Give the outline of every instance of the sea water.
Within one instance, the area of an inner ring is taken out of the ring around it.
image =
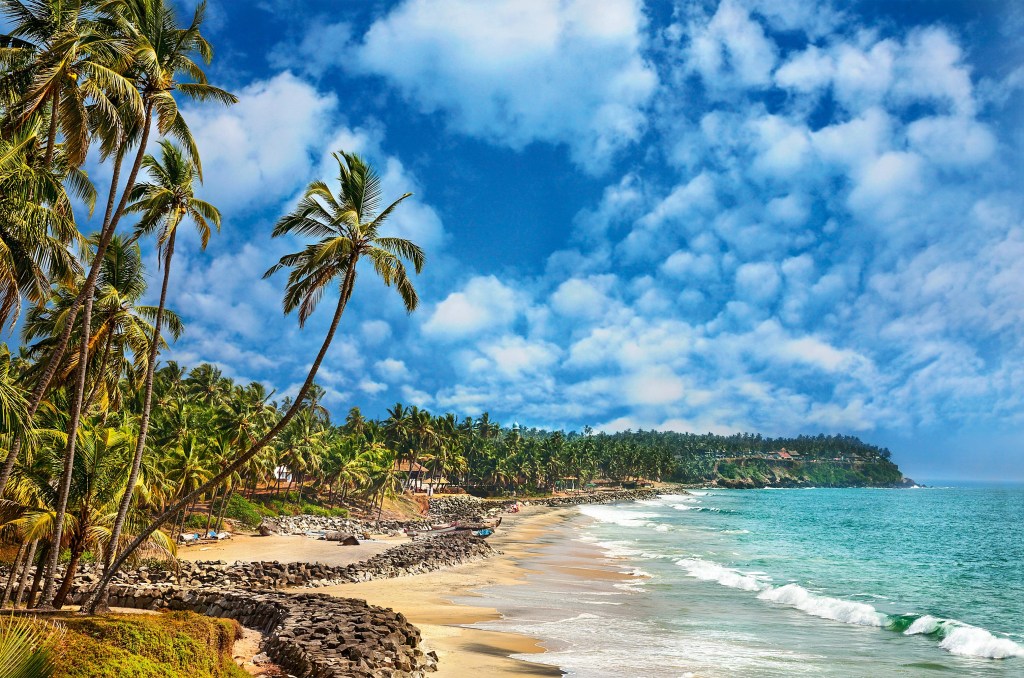
[[[545,537],[551,544],[525,585],[491,590],[488,601],[504,613],[504,619],[485,627],[524,633],[541,639],[548,652],[523,658],[559,666],[571,676],[952,676],[1024,677],[1024,487],[947,487],[897,490],[879,489],[706,490],[625,504],[581,506],[577,517]],[[575,576],[556,566],[572,543],[596,545],[599,559],[628,575],[621,581]]]

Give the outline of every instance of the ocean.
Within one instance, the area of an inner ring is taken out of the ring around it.
[[[549,544],[524,584],[485,591],[486,604],[497,607],[505,618],[479,627],[523,633],[540,639],[549,652],[522,658],[558,666],[572,676],[944,676],[1024,677],[1024,487],[938,487],[900,490],[874,489],[701,490],[628,504],[582,506],[572,518],[545,536]],[[588,576],[579,561],[588,559],[627,577]]]

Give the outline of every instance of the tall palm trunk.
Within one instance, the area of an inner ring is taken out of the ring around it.
[[[155,370],[160,341],[162,321],[165,308],[176,233],[176,228],[170,234],[167,242],[161,293],[154,323],[154,333],[147,366],[144,400],[139,432],[136,443],[127,485],[121,500],[111,533],[110,546],[106,551],[104,561],[104,571],[108,570],[116,552],[119,541],[140,473],[152,411],[152,400],[155,377]]]
[[[50,121],[47,139],[47,147],[45,155],[44,162],[46,169],[50,169],[53,161],[55,150],[58,125],[58,119],[59,89],[54,88],[50,104]]]
[[[50,543],[44,542],[38,558],[32,582],[26,603],[26,607],[30,608],[33,607],[39,590],[41,579],[44,573],[48,559],[48,555],[53,549]]]
[[[37,411],[53,378],[59,367],[70,340],[75,321],[85,298],[84,286],[68,311],[65,326],[53,350],[43,371],[30,396],[27,410],[26,421],[31,422]],[[116,156],[101,234],[99,251],[104,252],[115,230],[111,224],[124,155],[120,152]],[[19,455],[23,442],[24,433],[15,437],[3,467],[0,471],[0,492],[5,487]],[[95,279],[94,272],[98,273],[103,257],[98,255],[90,269],[89,276]],[[137,158],[137,162],[141,167],[141,158]],[[130,189],[126,186],[125,193]]]
[[[70,492],[74,459],[84,397],[90,337],[90,327],[96,282],[107,248],[126,205],[141,166],[148,140],[152,118],[152,103],[147,103],[145,121],[137,154],[120,201],[108,224],[104,226],[93,264],[83,290],[84,302],[81,345],[76,375],[77,381],[71,409],[61,486],[56,507],[54,547],[49,554],[50,566],[44,584],[39,606],[43,608],[52,607],[54,582],[59,559],[64,517]]]
[[[209,535],[210,528],[213,522],[214,507],[218,493],[219,487],[214,487],[213,492],[208,509],[207,523],[206,525],[204,537],[208,537]]]
[[[30,544],[28,554],[23,564],[18,589],[13,600],[13,606],[17,607],[23,598],[27,586],[29,571],[33,565],[34,560],[38,544],[38,540],[33,540]]]
[[[241,468],[281,432],[290,422],[301,408],[304,400],[314,382],[317,373],[332,342],[353,289],[358,255],[353,255],[341,286],[337,307],[327,334],[303,384],[289,409],[278,423],[244,453],[208,481],[178,501],[167,509],[142,530],[138,536],[130,543],[105,572],[94,593],[83,607],[86,612],[94,612],[96,603],[105,590],[113,576],[135,550],[144,543],[146,539],[181,508],[194,498],[221,483]]]
[[[223,527],[223,521],[226,510],[233,495],[235,490],[234,486],[232,486],[222,499],[214,529],[219,533]]]

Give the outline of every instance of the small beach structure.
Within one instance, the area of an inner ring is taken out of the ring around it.
[[[429,472],[426,467],[416,462],[409,460],[395,461],[394,469],[400,473],[405,475],[407,488],[413,491],[425,491],[425,483],[429,476]]]

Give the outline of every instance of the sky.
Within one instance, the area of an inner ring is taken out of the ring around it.
[[[261,379],[283,394],[296,392],[330,322],[331,297],[303,329],[280,309],[284,277],[262,280],[262,272],[301,241],[269,238],[274,221],[292,207],[308,181],[337,177],[331,151],[356,151],[380,169],[386,198],[415,193],[395,214],[389,229],[422,245],[428,264],[416,281],[422,303],[414,315],[365,268],[319,378],[338,417],[353,405],[377,417],[395,402],[547,428],[648,429],[777,435],[846,433],[889,448],[905,472],[916,479],[1024,479],[1024,125],[1024,8],[1009,0],[826,2],[799,0],[648,1],[634,0],[362,0],[210,0],[205,32],[217,51],[209,79],[239,96],[237,106],[184,105],[201,150],[206,178],[201,195],[222,209],[225,224],[204,253],[192,234],[176,247],[170,305],[186,319],[187,331],[166,357],[189,365],[212,361],[237,380]],[[102,187],[110,170],[92,165],[92,175]]]

